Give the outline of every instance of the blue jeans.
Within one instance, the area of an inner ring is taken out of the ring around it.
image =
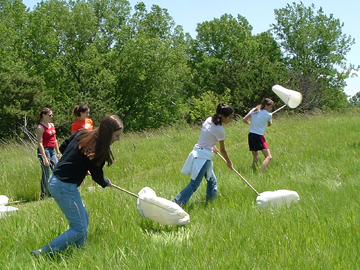
[[[177,203],[177,204],[182,206],[186,204],[195,191],[197,190],[200,185],[203,178],[207,178],[207,171],[209,167],[210,165],[211,167],[211,160],[207,160],[204,164],[195,180],[191,179],[188,185],[174,198],[173,202]],[[212,200],[216,199],[217,195],[217,180],[215,175],[213,171],[212,172],[212,176],[207,180],[206,201]]]
[[[73,244],[79,247],[85,244],[87,239],[89,220],[88,214],[86,210],[77,187],[77,184],[67,183],[61,181],[52,173],[49,180],[49,189],[54,199],[68,220],[70,228],[42,248],[41,249],[42,252],[50,252],[54,253],[60,251]]]
[[[41,192],[40,197],[43,198],[47,197],[51,197],[51,195],[48,188],[48,182],[50,174],[50,167],[52,170],[58,161],[56,153],[54,148],[44,147],[45,153],[49,161],[50,166],[46,166],[44,165],[43,158],[41,154],[39,148],[37,151],[38,157],[40,161],[42,170],[41,187]]]

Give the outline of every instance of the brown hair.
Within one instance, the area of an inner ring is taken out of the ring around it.
[[[264,98],[262,101],[262,103],[257,106],[256,107],[255,111],[259,111],[265,108],[265,106],[271,105],[274,106],[274,101],[272,101],[272,100],[268,98]]]
[[[89,130],[83,129],[79,131],[79,135],[77,143],[82,152],[83,153],[98,166],[102,166],[106,161],[109,167],[113,162],[114,158],[112,153],[110,147],[112,141],[113,133],[124,128],[123,123],[118,116],[115,115],[105,116],[101,122],[99,127],[93,130]]]
[[[73,111],[75,116],[78,117],[82,116],[81,115],[80,113],[84,113],[88,111],[89,109],[90,108],[86,105],[80,105],[82,106],[77,105],[75,106]]]
[[[45,115],[52,111],[51,109],[47,108],[42,108],[39,114],[40,118],[40,121],[43,117],[43,115]]]
[[[230,106],[222,103],[217,106],[216,112],[212,117],[212,122],[216,125],[222,125],[221,116],[227,117],[232,114],[234,113],[234,109]]]

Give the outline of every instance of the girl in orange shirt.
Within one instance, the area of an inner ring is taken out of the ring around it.
[[[72,135],[81,129],[93,130],[93,121],[89,118],[90,114],[90,109],[87,105],[83,105],[79,106],[77,104],[74,109],[74,115],[76,116],[77,120],[74,122],[73,123],[71,127],[71,133]]]

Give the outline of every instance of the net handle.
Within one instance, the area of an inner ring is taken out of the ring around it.
[[[133,196],[137,198],[138,198],[140,197],[136,194],[126,190],[120,187],[113,184],[111,184],[111,187],[113,187],[122,191]]]

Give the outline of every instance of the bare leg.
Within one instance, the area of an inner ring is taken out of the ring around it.
[[[259,158],[259,156],[258,151],[252,151],[253,159],[252,168],[255,169],[256,169]]]
[[[261,172],[262,174],[265,170],[269,162],[271,161],[272,157],[270,151],[270,149],[263,149],[262,152],[264,154],[265,158],[262,164],[261,168]]]

